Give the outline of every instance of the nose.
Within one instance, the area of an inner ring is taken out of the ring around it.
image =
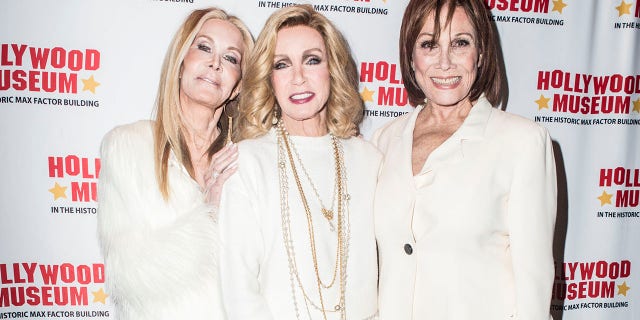
[[[300,85],[305,83],[306,81],[305,74],[304,76],[304,71],[302,67],[293,67],[292,82],[295,85]]]
[[[216,71],[220,71],[222,70],[222,66],[220,57],[217,55],[213,55],[213,56],[210,62],[209,67]]]
[[[450,48],[442,48],[444,49],[440,50],[438,64],[441,70],[447,70],[451,68],[451,52]]]

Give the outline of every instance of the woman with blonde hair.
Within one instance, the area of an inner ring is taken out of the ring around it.
[[[221,300],[218,273],[218,247],[217,210],[222,184],[235,171],[236,147],[229,143],[229,117],[233,102],[240,90],[240,81],[246,60],[244,56],[253,48],[253,38],[243,22],[216,7],[192,11],[172,39],[162,69],[156,102],[156,121],[140,121],[114,128],[104,138],[101,149],[102,168],[99,183],[98,231],[105,261],[107,291],[113,301],[117,319],[223,319],[224,313]]]
[[[222,239],[221,274],[224,302],[229,319],[370,319],[376,316],[377,268],[373,221],[373,197],[381,156],[371,144],[356,136],[362,116],[363,103],[359,96],[357,70],[346,41],[331,22],[308,5],[296,5],[279,10],[271,15],[257,39],[248,64],[240,100],[240,113],[237,133],[240,140],[238,172],[227,181],[222,193],[220,222]]]

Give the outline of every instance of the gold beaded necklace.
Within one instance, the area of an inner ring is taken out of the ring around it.
[[[295,291],[296,283],[302,293],[309,316],[308,304],[321,311],[325,320],[327,312],[340,312],[341,319],[346,319],[345,298],[347,253],[349,228],[345,226],[346,218],[344,212],[345,203],[350,199],[346,194],[344,180],[344,165],[339,140],[331,134],[335,162],[337,199],[337,237],[336,262],[331,282],[327,285],[321,280],[319,270],[316,248],[316,242],[311,211],[299,178],[293,158],[292,144],[283,125],[280,121],[277,128],[278,140],[278,163],[280,176],[281,211],[283,234],[283,239],[289,262],[290,278],[294,305],[297,318],[299,319],[299,312]],[[288,188],[286,168],[286,159],[289,162],[301,199],[306,215],[310,245],[320,305],[315,304],[308,296],[301,281],[297,266],[291,233],[288,197]],[[322,292],[324,288],[329,290],[334,284],[338,273],[340,294],[339,300],[332,310],[327,310]],[[301,160],[298,154],[298,160]]]

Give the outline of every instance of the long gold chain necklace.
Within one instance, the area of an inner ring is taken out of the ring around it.
[[[288,133],[282,126],[280,129],[285,135],[284,142],[292,171],[302,201],[306,211],[310,212],[308,202],[301,183],[295,163],[292,156],[292,151],[296,154],[298,162],[303,171],[306,175],[320,203],[322,214],[329,221],[331,230],[336,231],[331,220],[333,217],[333,207],[330,212],[331,216],[327,217],[327,211],[322,203],[319,195],[309,175],[304,166],[295,146],[290,140]],[[341,182],[342,170],[340,166],[340,157],[337,138],[331,135],[335,167],[335,178],[334,197],[336,192],[338,192],[338,198],[341,199],[341,190],[342,186]],[[327,285],[320,277],[319,279],[321,286],[327,289],[331,288],[335,283],[337,277],[340,258],[341,237],[338,237],[336,251],[335,264],[331,281]],[[311,219],[310,214],[307,218]],[[315,247],[315,241],[312,246]]]
[[[307,307],[307,312],[311,318],[308,308],[308,304],[321,311],[325,320],[326,320],[326,312],[340,312],[341,319],[346,319],[345,297],[346,279],[346,267],[348,254],[349,230],[348,219],[345,215],[343,205],[348,210],[349,197],[344,184],[344,166],[341,147],[337,138],[331,136],[338,179],[337,186],[338,201],[337,214],[337,248],[336,265],[332,282],[329,286],[325,286],[320,278],[313,225],[313,221],[308,203],[300,182],[294,162],[288,135],[280,121],[278,125],[278,159],[280,186],[283,238],[288,257],[292,295],[297,318],[300,318],[295,288],[297,284],[301,291]],[[288,179],[286,171],[286,162],[288,158],[301,198],[306,215],[313,263],[320,305],[315,304],[308,296],[300,278],[296,262],[290,226],[290,217],[288,199]],[[339,270],[340,294],[339,301],[332,310],[326,310],[322,288],[330,288],[335,280],[337,270]]]
[[[336,169],[335,171],[334,186],[333,197],[331,201],[331,208],[329,209],[325,206],[314,183],[313,182],[310,175],[303,164],[302,159],[297,150],[294,144],[289,143],[290,148],[296,156],[296,158],[312,189],[319,203],[321,208],[321,212],[328,222],[330,226],[331,231],[335,231],[335,227],[332,221],[334,214],[334,207],[336,196],[337,191],[338,193],[338,184],[340,179],[339,160],[337,153],[338,152],[337,148],[334,148],[334,156]],[[332,140],[336,138],[332,135]]]

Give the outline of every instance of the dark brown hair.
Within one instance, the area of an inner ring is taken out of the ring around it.
[[[410,104],[414,106],[424,103],[425,95],[422,89],[418,86],[412,66],[412,55],[417,38],[428,17],[435,17],[434,26],[434,41],[438,40],[441,30],[451,23],[454,12],[457,7],[463,8],[477,36],[477,44],[478,52],[482,55],[477,72],[476,79],[471,88],[469,95],[470,101],[476,101],[483,93],[493,106],[501,104],[505,98],[506,87],[502,69],[502,62],[498,35],[490,17],[491,13],[482,0],[411,0],[405,10],[400,31],[399,46],[399,56],[403,82],[407,91]],[[443,9],[447,10],[446,24],[442,27],[438,17]]]

